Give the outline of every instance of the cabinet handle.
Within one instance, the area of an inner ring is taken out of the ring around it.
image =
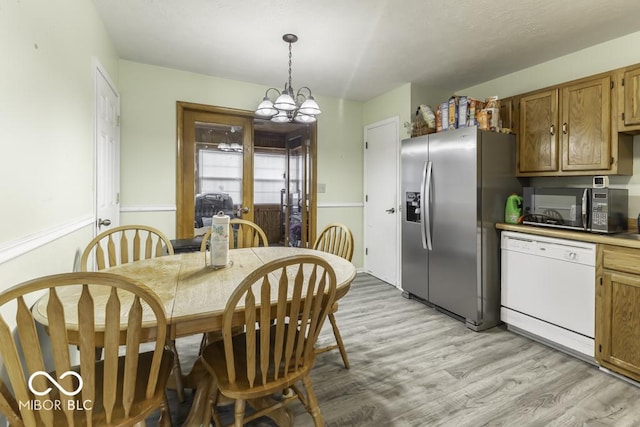
[[[555,135],[555,125],[551,125],[549,131],[551,136]]]
[[[567,123],[563,123],[562,128],[563,135],[564,133],[566,136],[567,132]]]

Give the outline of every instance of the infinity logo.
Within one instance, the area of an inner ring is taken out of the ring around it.
[[[36,371],[29,377],[28,386],[31,391],[36,395],[43,396],[49,393],[53,389],[50,387],[43,391],[38,391],[34,389],[33,384],[34,378],[39,375],[46,377],[61,393],[67,396],[74,396],[78,394],[81,390],[83,386],[83,381],[80,375],[74,371],[67,371],[60,376],[59,379],[62,379],[70,375],[76,377],[79,382],[78,389],[69,392],[45,371]]]

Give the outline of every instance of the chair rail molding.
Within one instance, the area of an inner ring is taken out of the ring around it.
[[[141,205],[137,206],[123,206],[119,209],[121,213],[139,212],[171,212],[177,210],[176,205]]]
[[[320,208],[343,208],[360,207],[364,207],[364,203],[362,202],[318,202],[317,207]]]
[[[54,241],[88,226],[92,226],[94,222],[94,218],[92,214],[74,221],[29,235],[22,238],[0,244],[0,264],[4,263],[48,244]]]

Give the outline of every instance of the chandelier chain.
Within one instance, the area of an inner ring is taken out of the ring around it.
[[[292,95],[293,94],[292,81],[292,44],[293,43],[289,42],[289,61],[288,65],[289,65],[288,71],[289,81],[288,83],[289,87],[289,91]]]

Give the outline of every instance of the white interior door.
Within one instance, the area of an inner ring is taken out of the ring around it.
[[[119,123],[120,103],[119,95],[103,68],[96,61],[95,74],[95,103],[96,149],[95,153],[96,159],[96,234],[119,225],[120,202],[119,198],[120,188],[119,174],[120,144],[120,127]]]
[[[365,205],[365,270],[371,274],[393,285],[398,286],[399,245],[398,222],[400,216],[398,212],[399,205],[398,196],[399,144],[399,120],[397,117],[365,126]]]

